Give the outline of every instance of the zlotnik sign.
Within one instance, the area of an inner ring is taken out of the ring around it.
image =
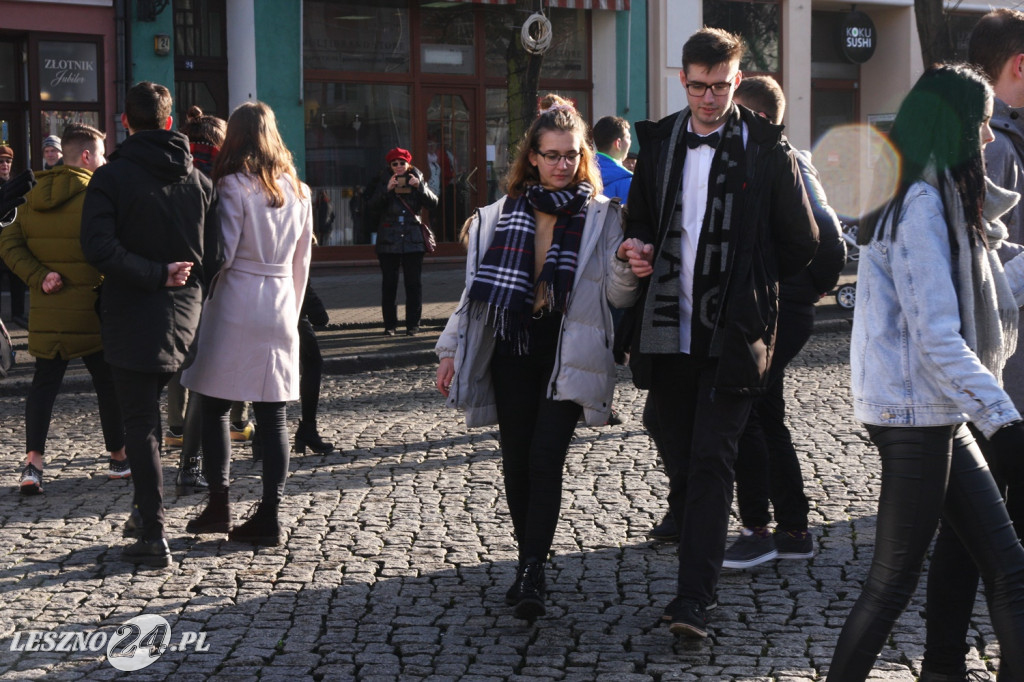
[[[858,64],[868,61],[874,53],[877,43],[877,35],[875,27],[870,18],[863,12],[855,10],[848,13],[842,23],[841,43],[840,47],[843,55],[851,62]]]
[[[38,51],[38,66],[40,97],[44,102],[98,102],[98,80],[97,45],[93,43],[40,41]]]

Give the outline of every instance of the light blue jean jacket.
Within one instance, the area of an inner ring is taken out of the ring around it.
[[[862,247],[858,269],[857,298],[851,344],[851,368],[855,418],[866,424],[897,426],[942,426],[972,421],[987,437],[1006,424],[1021,417],[991,372],[983,366],[960,333],[960,315],[955,288],[950,244],[939,191],[931,185],[920,181],[910,187],[904,201],[895,240],[874,238],[870,244]],[[1005,263],[1005,271],[1018,305],[1024,304],[1024,256]],[[892,232],[886,224],[885,234]]]

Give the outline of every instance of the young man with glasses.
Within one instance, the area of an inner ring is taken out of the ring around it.
[[[690,106],[656,123],[647,121],[636,124],[640,153],[628,200],[625,238],[635,240],[626,253],[634,274],[642,278],[643,294],[635,306],[630,361],[636,385],[648,389],[660,432],[661,456],[670,480],[669,505],[680,531],[677,597],[667,606],[664,617],[673,633],[694,637],[707,637],[707,607],[712,603],[723,558],[731,505],[737,440],[744,427],[753,397],[763,391],[774,345],[779,280],[797,272],[811,260],[817,247],[817,232],[795,160],[779,145],[782,128],[732,103],[733,91],[741,79],[740,62],[744,49],[741,39],[723,30],[705,27],[689,38],[683,48],[683,70],[680,75]]]

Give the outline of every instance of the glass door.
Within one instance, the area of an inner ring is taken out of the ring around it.
[[[462,225],[477,204],[477,184],[480,177],[475,161],[476,151],[475,128],[473,122],[477,120],[474,115],[475,91],[470,89],[436,88],[424,88],[422,101],[426,103],[425,120],[424,154],[420,155],[421,163],[415,163],[423,172],[428,185],[439,198],[439,205],[430,215],[431,226],[439,242],[456,242]]]

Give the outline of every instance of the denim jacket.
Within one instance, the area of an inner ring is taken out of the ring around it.
[[[886,238],[876,238],[861,249],[858,270],[857,299],[851,345],[851,368],[855,418],[867,424],[894,426],[941,426],[973,421],[986,437],[1021,416],[992,373],[985,368],[960,334],[960,315],[954,281],[950,242],[939,191],[931,185],[920,181],[909,188],[901,210],[895,239],[890,239],[892,217],[884,224]],[[1024,257],[1006,262],[1005,271],[1018,304],[1024,303]]]

